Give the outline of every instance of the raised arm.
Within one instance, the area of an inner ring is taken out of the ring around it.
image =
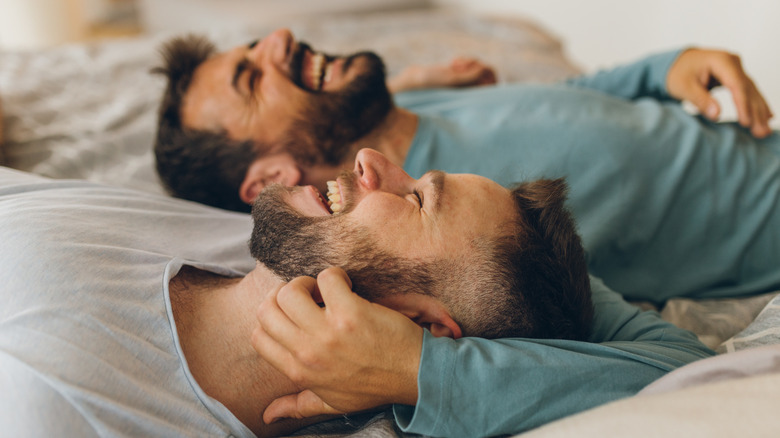
[[[330,272],[321,278],[318,290],[309,280],[307,287],[291,283],[259,310],[260,327],[256,331],[252,341],[259,353],[308,391],[277,400],[266,411],[266,419],[363,410],[394,402],[397,422],[404,431],[435,436],[479,436],[516,433],[612,400],[633,395],[644,386],[673,369],[713,353],[697,341],[694,335],[661,320],[656,313],[640,312],[597,280],[593,281],[595,314],[593,342],[517,339],[489,340],[473,338],[458,339],[435,338],[395,312],[370,303],[352,294],[347,283]],[[321,290],[325,308],[320,308],[310,299],[312,289],[318,297]],[[416,379],[408,371],[418,364]]]
[[[646,57],[633,63],[619,66],[611,69],[601,70],[595,73],[576,77],[565,81],[569,85],[591,89],[626,99],[635,99],[643,97],[650,97],[662,100],[672,99],[666,89],[666,77],[670,68],[682,51],[676,50]]]
[[[708,91],[720,84],[729,90],[737,110],[738,120],[741,126],[748,128],[755,137],[760,138],[766,137],[772,132],[769,126],[769,121],[773,116],[772,111],[752,80],[743,69],[739,56],[724,51],[697,49],[690,49],[683,52],[671,67],[667,77],[667,91],[674,99],[691,101],[701,113],[711,120],[716,121],[720,113],[720,106]]]
[[[605,93],[627,99],[650,97],[660,100],[687,100],[694,104],[703,115],[713,121],[717,121],[720,114],[720,107],[709,91],[714,87],[722,85],[729,89],[737,110],[739,123],[750,130],[755,137],[762,138],[767,136],[772,132],[768,123],[773,116],[772,112],[765,100],[751,79],[743,69],[740,58],[736,55],[725,51],[692,48],[653,55],[631,64],[567,80],[569,85],[593,89]]]

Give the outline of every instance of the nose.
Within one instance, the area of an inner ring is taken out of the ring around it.
[[[285,28],[281,28],[274,31],[261,40],[250,49],[247,58],[256,63],[258,63],[264,60],[271,61],[275,63],[286,64],[284,61],[286,60],[292,47],[294,37],[291,31]]]
[[[358,177],[359,184],[363,187],[369,190],[382,190],[398,194],[407,193],[407,188],[415,181],[404,170],[392,162],[387,157],[375,150],[366,148],[360,150],[356,157],[354,170]]]

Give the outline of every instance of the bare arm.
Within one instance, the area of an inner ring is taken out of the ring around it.
[[[465,87],[496,84],[496,75],[493,68],[476,59],[463,57],[454,58],[449,64],[413,65],[408,67],[396,76],[388,79],[388,88],[393,93],[418,89],[448,87]]]

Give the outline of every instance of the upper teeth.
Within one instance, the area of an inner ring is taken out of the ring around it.
[[[342,197],[340,193],[338,185],[336,181],[327,181],[328,190],[327,195],[329,201],[328,203],[333,213],[339,213],[343,208],[343,204]]]
[[[322,69],[325,63],[325,56],[320,53],[316,53],[312,55],[311,65],[312,83],[312,88],[317,91],[320,90],[322,74]]]

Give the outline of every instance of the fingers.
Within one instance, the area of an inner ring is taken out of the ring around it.
[[[364,300],[352,292],[352,285],[351,281],[343,269],[336,267],[332,267],[322,271],[317,278],[317,283],[327,310],[341,313],[348,312],[364,301]]]
[[[259,325],[252,334],[252,343],[259,354],[267,359],[277,368],[284,368],[294,361],[297,347],[306,342],[312,342],[316,345],[321,343],[315,340],[329,324],[326,320],[326,310],[332,313],[354,312],[355,305],[365,301],[351,291],[351,282],[346,273],[341,268],[330,268],[323,271],[316,280],[310,277],[299,277],[271,292],[258,307],[257,314]],[[314,298],[325,303],[325,309],[321,308]]]
[[[709,92],[710,87],[720,84],[729,89],[736,111],[739,124],[751,131],[752,135],[761,138],[771,134],[769,122],[773,115],[766,101],[753,82],[743,69],[739,56],[727,52],[716,50],[690,49],[682,53],[670,69],[667,78],[667,87],[670,95],[681,100],[689,100],[710,120],[717,121],[720,114],[720,107]]]
[[[316,394],[309,390],[305,390],[299,393],[287,395],[276,399],[267,407],[263,414],[263,420],[267,425],[284,418],[292,418],[301,419],[326,414],[343,414],[334,409],[320,399]]]
[[[450,68],[454,76],[451,86],[470,86],[495,84],[497,82],[495,72],[493,68],[474,58],[462,57],[455,57],[450,64]]]
[[[713,121],[717,121],[721,111],[720,106],[717,101],[706,88],[696,81],[691,81],[687,87],[687,92],[688,100],[704,115],[709,119]]]
[[[322,325],[322,320],[324,316],[323,310],[316,302],[321,301],[319,288],[315,279],[307,276],[303,276],[294,279],[280,289],[276,295],[275,300],[279,310],[283,313],[287,320],[293,325],[308,333],[315,333],[318,327]],[[269,312],[271,316],[275,317],[274,321],[282,324],[284,319],[281,315],[272,313],[273,305],[269,303]],[[292,334],[297,336],[297,332]]]
[[[738,121],[740,125],[750,130],[753,135],[759,138],[765,137],[771,133],[769,125],[769,121],[772,117],[772,113],[763,97],[749,78],[746,78],[747,82],[731,86],[727,86],[731,92],[737,111]]]
[[[742,126],[749,129],[754,136],[761,138],[770,134],[769,121],[771,117],[771,112],[764,98],[751,79],[744,70],[739,56],[723,52],[714,52],[712,66],[712,74],[716,80],[730,91],[737,113],[738,122]]]
[[[770,134],[769,121],[772,116],[768,105],[761,94],[750,79],[746,78],[746,82],[743,87],[730,88],[734,99],[738,114],[738,120],[741,126],[748,128],[755,137],[762,138]]]

